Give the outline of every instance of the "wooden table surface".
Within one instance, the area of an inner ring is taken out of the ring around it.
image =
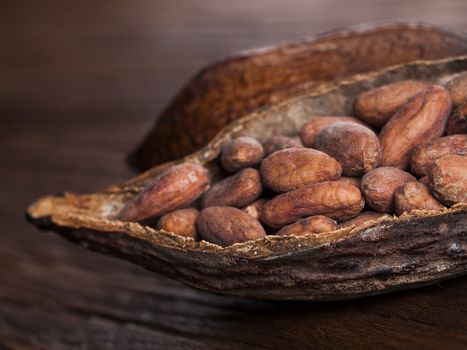
[[[345,302],[329,303],[293,302],[260,302],[221,297],[198,291],[124,261],[87,251],[50,234],[40,232],[24,221],[24,207],[40,195],[65,191],[90,192],[133,175],[124,163],[124,155],[140,141],[153,122],[155,116],[187,79],[210,60],[236,50],[270,44],[356,23],[392,18],[412,18],[467,31],[467,2],[463,0],[392,1],[346,0],[232,1],[148,1],[115,0],[101,1],[59,1],[3,2],[0,14],[0,202],[0,349],[241,349],[349,349],[353,348],[426,349],[467,349],[467,277],[459,278],[421,289]]]

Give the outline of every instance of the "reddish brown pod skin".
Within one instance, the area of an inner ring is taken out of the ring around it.
[[[361,182],[361,178],[359,177],[353,177],[343,176],[334,181],[339,182],[346,183],[354,186],[358,188],[360,188]]]
[[[264,156],[264,152],[263,147],[259,141],[251,137],[240,137],[226,142],[222,145],[221,156],[221,164],[226,171],[230,173],[234,173],[242,169],[253,166],[260,163]]]
[[[338,228],[344,228],[352,226],[357,226],[370,221],[374,221],[384,217],[385,218],[391,218],[392,216],[388,214],[384,213],[375,212],[371,211],[366,211],[368,212],[363,212],[361,213],[357,216],[349,220],[343,222],[338,225]]]
[[[450,94],[452,99],[452,103],[456,106],[462,104],[467,98],[467,72],[464,72],[448,82],[446,85],[446,87]]]
[[[162,215],[172,210],[186,206],[198,198],[205,191],[209,188],[209,173],[207,169],[201,165],[190,163],[184,163],[172,167],[157,176],[136,196],[125,205],[119,215],[119,219],[125,221],[140,221],[152,217]]]
[[[462,202],[467,202],[467,157],[456,155],[450,155],[439,159],[435,162],[429,172],[430,186],[435,196],[445,204],[450,206]]]
[[[226,178],[211,186],[211,188],[203,195],[202,204],[203,208],[214,206],[226,206],[241,207],[255,200],[261,195],[263,188],[260,174],[256,169],[246,168],[233,175]]]
[[[346,176],[361,176],[367,172],[377,167],[381,161],[382,154],[379,140],[376,134],[368,128],[351,122],[338,122],[323,129],[320,133],[315,144],[316,149],[320,150],[334,158],[339,162],[342,167],[342,174]]]
[[[283,149],[292,148],[300,148],[304,146],[300,141],[290,137],[282,135],[276,135],[268,139],[264,144],[264,149],[265,157],[275,152]]]
[[[413,210],[436,210],[443,209],[446,207],[433,196],[427,186],[419,182],[408,182],[401,186],[394,194],[394,201],[395,211],[398,216],[405,212],[409,212]]]
[[[357,116],[363,121],[370,125],[377,127],[382,127],[393,115],[398,109],[416,95],[433,84],[425,81],[405,80],[376,88],[360,94],[355,101],[354,109]]]
[[[434,139],[426,143],[420,145],[416,147],[412,155],[411,166],[412,172],[418,176],[422,177],[427,175],[431,167],[436,160],[450,154],[467,155],[467,135],[452,135]]]
[[[197,227],[201,238],[209,242],[224,246],[230,245],[256,239],[263,238],[266,234],[261,224],[247,213],[239,209],[231,207],[209,207],[202,211],[197,221]]]
[[[399,187],[408,182],[416,181],[416,178],[410,174],[397,168],[391,167],[383,167],[372,170],[363,176],[361,184],[361,190],[367,204],[373,209],[379,212],[386,213],[394,213],[394,202],[393,198],[395,193]]]
[[[186,208],[172,211],[162,216],[158,221],[156,228],[168,232],[172,232],[179,235],[192,238],[196,240],[199,239],[196,226],[196,221],[199,215],[199,211],[194,208]]]
[[[263,208],[262,217],[263,221],[268,225],[272,227],[281,227],[305,217],[317,215],[323,215],[338,221],[346,220],[359,214],[364,206],[364,200],[359,189],[354,186],[340,182],[328,181],[315,184],[279,195],[266,203]]]
[[[427,142],[434,138],[442,136],[445,130],[446,122],[451,110],[451,99],[449,94],[446,89],[438,85],[433,85],[420,93],[414,97],[402,107],[396,113],[383,128],[379,136],[383,154],[382,159],[381,166],[389,167],[396,167],[402,169],[407,169],[410,164],[411,157],[414,149],[417,145]]]
[[[264,185],[269,188],[277,192],[284,192],[304,187],[319,182],[334,180],[340,177],[342,170],[340,165],[335,159],[320,151],[306,148],[289,148],[274,153],[270,155],[262,162],[260,170]]]
[[[333,231],[337,229],[337,225],[336,221],[322,215],[316,215],[296,221],[296,222],[286,226],[277,232],[277,235],[282,236],[288,236],[292,235],[296,236],[300,236],[308,234],[318,234]]]
[[[261,214],[264,204],[269,200],[264,198],[259,198],[241,209],[251,216],[255,219],[259,221],[261,220]]]
[[[450,116],[448,119],[446,130],[447,135],[462,134],[467,134],[467,100],[463,100],[465,101],[459,105],[456,109]]]
[[[308,122],[302,126],[300,133],[300,138],[303,144],[307,147],[314,148],[318,136],[323,129],[335,123],[340,122],[352,122],[361,125],[365,126],[365,124],[360,120],[354,117],[348,116],[328,116],[324,117],[315,117]]]

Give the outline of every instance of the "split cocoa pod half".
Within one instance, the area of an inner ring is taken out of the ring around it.
[[[465,36],[457,34],[425,24],[409,22],[361,25],[327,33],[299,41],[282,44],[266,48],[246,51],[230,56],[203,69],[189,81],[157,118],[154,126],[143,141],[129,157],[130,164],[140,170],[146,170],[155,165],[185,156],[205,146],[227,124],[248,114],[258,108],[284,101],[294,96],[309,92],[324,82],[329,82],[356,74],[373,71],[394,65],[420,60],[437,59],[467,54],[467,41]],[[382,110],[383,117],[387,117],[387,110],[394,106],[394,100]]]
[[[360,75],[337,84],[326,84],[314,91],[254,112],[228,125],[203,149],[179,160],[160,165],[124,183],[110,186],[102,191],[83,195],[68,193],[40,198],[27,209],[27,219],[42,229],[55,231],[63,237],[86,248],[114,255],[197,288],[221,294],[261,299],[336,300],[359,297],[435,283],[467,272],[467,204],[462,190],[465,162],[452,157],[464,157],[458,153],[436,159],[424,181],[429,185],[404,185],[417,180],[404,169],[391,171],[402,174],[398,186],[382,187],[385,196],[366,190],[369,175],[382,171],[381,164],[374,163],[374,150],[369,167],[359,166],[359,174],[366,172],[363,178],[340,176],[348,158],[337,160],[325,152],[304,147],[279,148],[235,173],[225,171],[220,159],[224,146],[242,137],[254,138],[263,146],[274,136],[281,135],[296,139],[303,125],[320,116],[353,116],[355,99],[365,91],[408,79],[426,81],[442,86],[467,70],[467,56],[434,61],[424,61],[396,66],[366,75]],[[263,180],[264,165],[271,156],[279,170],[287,169],[286,158],[276,156],[292,152],[299,163],[293,181],[283,181],[288,173],[268,172],[271,183]],[[424,197],[433,195],[430,205],[419,209]],[[322,170],[309,166],[310,159],[323,163]],[[364,207],[366,197],[374,200],[373,211]],[[363,141],[378,144],[365,130]],[[433,143],[420,154],[432,157]],[[403,213],[399,216],[384,213],[394,207]],[[343,149],[350,156],[361,157],[361,152]],[[166,230],[179,231],[177,221],[188,231],[174,233]],[[362,133],[360,124],[351,132]],[[164,194],[163,198],[154,195],[155,191]],[[145,212],[139,217],[139,205]],[[397,194],[397,202],[390,196]]]

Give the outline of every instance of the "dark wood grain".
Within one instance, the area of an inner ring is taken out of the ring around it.
[[[345,1],[232,2],[200,1],[124,1],[68,2],[47,0],[39,2],[8,2],[0,12],[0,131],[0,221],[0,349],[149,349],[153,348],[202,349],[256,348],[261,349],[314,349],[386,348],[463,349],[467,347],[467,278],[460,278],[422,289],[340,303],[280,303],[252,301],[220,297],[194,290],[125,262],[78,248],[53,235],[38,232],[24,221],[23,210],[32,199],[44,194],[65,191],[89,192],[132,176],[124,164],[124,156],[143,136],[153,122],[153,116],[194,72],[210,60],[234,50],[268,44],[359,22],[395,17],[416,18],[466,31],[467,2],[461,0],[400,2],[384,1],[374,5],[369,0]]]

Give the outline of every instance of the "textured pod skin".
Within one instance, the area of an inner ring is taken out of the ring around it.
[[[430,186],[435,196],[447,205],[453,205],[462,202],[467,202],[467,157],[456,155],[450,155],[439,159],[435,162],[429,172]]]
[[[450,94],[452,99],[453,104],[457,106],[464,102],[467,98],[467,72],[465,72],[460,74],[456,77],[448,82],[446,85],[446,87]]]
[[[448,119],[446,130],[447,135],[462,134],[467,134],[467,100],[466,100],[458,106]]]
[[[389,84],[361,93],[357,98],[355,102],[354,109],[356,114],[361,120],[370,125],[377,127],[381,127],[392,117],[395,112],[413,97],[428,87],[432,85],[432,83],[426,81],[407,80]]]
[[[307,147],[314,148],[317,139],[322,130],[327,127],[336,123],[341,122],[350,122],[366,126],[362,121],[354,117],[348,116],[328,116],[326,117],[316,117],[311,120],[303,125],[300,131],[300,138],[303,144]]]
[[[377,220],[381,218],[392,218],[392,216],[388,214],[384,213],[375,212],[371,211],[366,211],[368,212],[363,212],[351,219],[340,223],[337,228],[345,228],[353,226],[357,226],[365,223],[368,222]]]
[[[266,203],[263,208],[262,217],[263,221],[268,225],[272,227],[281,227],[305,217],[317,215],[323,215],[338,221],[343,221],[359,214],[363,208],[365,202],[359,189],[354,186],[340,182],[327,181],[315,184],[279,195]]]
[[[467,135],[450,135],[452,136],[441,137],[420,145],[416,147],[413,153],[411,163],[411,169],[413,173],[420,177],[426,176],[434,162],[438,159],[447,155],[453,154],[462,155],[467,155]]]
[[[299,148],[303,147],[302,143],[300,141],[290,137],[282,135],[277,135],[268,139],[264,144],[264,151],[266,156],[267,156],[277,151],[289,148]]]
[[[361,178],[359,177],[351,177],[343,176],[334,181],[339,182],[346,183],[354,186],[358,188],[360,188],[361,182]]]
[[[425,185],[419,182],[408,182],[401,186],[394,194],[394,205],[396,214],[400,215],[405,212],[409,212],[413,210],[438,210],[443,209],[446,207],[433,196],[429,188]]]
[[[197,221],[197,226],[200,236],[205,240],[223,246],[227,246],[236,243],[240,243],[261,238],[263,238],[266,234],[261,224],[247,213],[239,209],[231,207],[209,207],[202,211]]]
[[[446,89],[438,85],[433,85],[414,97],[399,110],[383,128],[379,135],[383,153],[381,166],[390,166],[405,169],[409,166],[412,153],[415,147],[420,144],[429,141],[434,138],[442,136],[445,130],[447,119],[451,111],[451,99],[449,94]]]
[[[245,168],[256,165],[256,164],[260,163],[264,156],[263,146],[256,139],[249,137],[239,137],[239,138],[225,142],[222,147],[221,162],[224,169],[228,172],[233,173]]]
[[[159,219],[157,223],[156,228],[160,230],[161,229],[167,232],[172,232],[181,236],[190,237],[194,239],[194,240],[198,240],[199,238],[196,226],[196,221],[199,215],[199,211],[194,208],[189,208],[185,209],[181,209],[172,211],[164,215]]]
[[[316,234],[328,232],[333,231],[337,229],[337,225],[336,221],[322,215],[317,215],[315,216],[311,216],[297,221],[291,224],[284,227],[276,233],[277,235],[290,236],[299,236],[309,234]]]
[[[226,178],[211,186],[211,188],[203,195],[202,204],[203,208],[215,206],[227,206],[240,207],[244,206],[258,198],[261,195],[263,188],[260,174],[256,169],[246,168],[233,175]]]
[[[126,204],[119,215],[119,219],[125,221],[140,221],[152,217],[162,215],[169,211],[188,205],[199,197],[205,191],[209,188],[209,173],[207,169],[200,165],[191,163],[184,163],[172,167],[160,174],[149,183],[139,194]]]
[[[340,165],[337,161],[326,154],[316,150],[304,148],[291,148],[278,151],[270,155],[262,162],[260,170],[264,185],[269,188],[277,192],[284,192],[296,189],[310,185],[314,183],[334,180],[340,177],[342,170]]]
[[[391,167],[381,167],[373,170],[364,175],[360,187],[366,202],[371,208],[379,212],[386,213],[394,213],[394,202],[393,198],[394,194],[399,187],[408,182],[416,181],[416,178],[410,174],[397,168]]]
[[[242,208],[242,210],[249,214],[252,217],[256,220],[260,221],[261,219],[261,214],[264,204],[269,200],[264,198],[259,198],[246,206]]]
[[[380,143],[376,134],[368,128],[354,123],[344,122],[338,122],[323,129],[318,136],[315,147],[325,153],[336,159],[342,167],[342,174],[345,176],[360,176],[377,167],[381,161],[382,155]]]

